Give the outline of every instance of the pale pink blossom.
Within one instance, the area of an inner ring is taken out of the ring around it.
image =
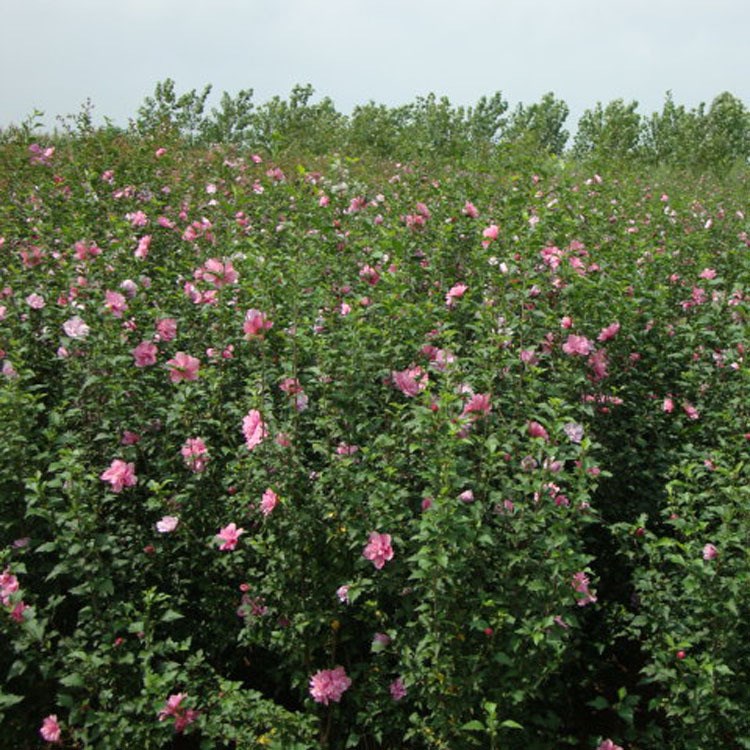
[[[230,260],[223,262],[216,258],[211,258],[205,262],[203,266],[197,269],[194,274],[195,279],[204,281],[213,285],[217,288],[221,288],[228,285],[237,283],[239,277]]]
[[[587,356],[592,352],[594,347],[592,342],[588,339],[586,337],[573,334],[570,334],[565,342],[562,346],[563,352],[569,355]]]
[[[26,303],[34,310],[42,310],[45,306],[45,300],[43,296],[36,293],[32,293],[25,298]]]
[[[475,500],[473,490],[469,489],[464,491],[459,494],[459,499],[466,503],[471,503]]]
[[[605,739],[597,748],[596,750],[624,750],[621,746],[617,745],[610,739]]]
[[[703,548],[702,553],[703,559],[708,561],[715,559],[718,555],[718,550],[716,546],[708,542]]]
[[[706,268],[699,274],[699,278],[709,280],[714,279],[717,275],[717,271],[712,268]]]
[[[393,559],[394,553],[391,544],[391,536],[388,534],[382,534],[374,531],[370,533],[369,541],[363,551],[363,556],[372,562],[375,568],[379,570],[383,568],[386,562]]]
[[[263,420],[259,411],[252,409],[248,413],[243,420],[242,429],[248,450],[252,450],[264,440],[268,435],[267,427]]]
[[[496,224],[492,224],[483,230],[482,235],[485,238],[482,242],[482,246],[486,249],[491,243],[493,241],[497,239],[499,235],[499,228]]]
[[[675,407],[674,400],[670,396],[666,396],[663,400],[662,408],[665,413],[672,413]]]
[[[278,497],[274,491],[270,488],[265,490],[262,496],[260,507],[261,513],[266,517],[270,515],[276,507],[278,503]]]
[[[459,283],[453,286],[447,293],[445,298],[446,306],[451,309],[455,304],[456,300],[463,296],[468,289],[467,284]]]
[[[200,366],[200,360],[183,352],[177,352],[174,358],[168,360],[166,364],[169,368],[169,377],[172,383],[178,383],[182,381],[193,381],[197,380]]]
[[[342,585],[337,589],[336,594],[340,601],[345,604],[350,604],[349,593],[349,585]]]
[[[315,701],[324,705],[328,705],[331,701],[336,703],[340,702],[342,695],[351,685],[351,679],[347,676],[343,667],[338,666],[334,669],[328,670],[320,670],[313,675],[310,680],[309,685],[310,694]]]
[[[120,492],[126,487],[131,487],[137,484],[138,479],[135,473],[135,467],[134,463],[128,463],[119,459],[114,459],[109,468],[103,472],[100,476],[102,480],[110,483],[112,491],[116,493]]]
[[[195,473],[199,473],[204,471],[209,460],[208,451],[204,441],[199,438],[188,438],[181,448],[181,454],[188,469]]]
[[[46,742],[55,743],[59,743],[61,736],[61,728],[58,722],[57,715],[51,714],[44,718],[39,733]]]
[[[121,318],[124,312],[127,311],[128,307],[125,297],[121,293],[110,290],[105,290],[105,306],[112,314],[115,318]]]
[[[88,336],[90,329],[88,325],[78,316],[74,316],[65,322],[62,327],[65,334],[72,339],[84,339]]]
[[[130,223],[132,227],[142,227],[148,224],[148,217],[143,211],[139,210],[134,212],[126,214],[126,218]]]
[[[238,528],[235,523],[231,523],[224,527],[223,527],[215,537],[217,542],[221,542],[219,549],[223,551],[230,551],[235,549],[240,537],[244,532],[244,529]]]
[[[152,235],[144,235],[139,241],[136,250],[134,251],[134,255],[137,259],[144,260],[148,255],[152,238]]]
[[[579,443],[582,441],[584,433],[584,427],[577,423],[571,422],[565,424],[563,428],[564,432],[571,442],[575,443]]]
[[[700,418],[700,414],[696,407],[686,401],[683,405],[683,410],[688,418],[688,419],[693,420],[697,420]]]
[[[174,516],[167,515],[161,518],[156,524],[156,528],[159,533],[170,533],[176,529],[179,523],[179,518]]]

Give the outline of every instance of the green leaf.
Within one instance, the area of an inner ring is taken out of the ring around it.
[[[461,728],[462,730],[471,731],[484,731],[485,727],[480,721],[476,720],[472,720],[465,724]]]
[[[508,719],[501,722],[500,726],[504,728],[508,728],[522,730],[523,726],[517,722]]]

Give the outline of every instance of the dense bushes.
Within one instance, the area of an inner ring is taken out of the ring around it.
[[[40,735],[69,747],[126,748],[193,747],[608,747],[698,747],[747,743],[743,617],[747,609],[747,278],[747,180],[643,182],[637,173],[592,173],[532,151],[496,152],[504,170],[394,164],[384,160],[263,158],[239,147],[200,148],[150,124],[141,135],[90,129],[50,146],[17,135],[6,140],[0,227],[3,286],[0,303],[0,462],[3,732],[13,747],[34,746]],[[308,105],[305,90],[296,106],[273,105],[265,114],[294,120]],[[184,102],[200,116],[202,97]]]

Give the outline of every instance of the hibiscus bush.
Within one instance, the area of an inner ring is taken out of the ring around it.
[[[133,135],[104,130],[38,143],[25,131],[4,141],[0,222],[0,468],[2,733],[14,747],[209,748],[700,747],[747,742],[744,629],[747,606],[747,280],[747,182],[695,182],[621,172],[601,173],[559,159],[498,152],[497,163],[422,165],[255,153],[225,146],[196,149],[166,129]]]

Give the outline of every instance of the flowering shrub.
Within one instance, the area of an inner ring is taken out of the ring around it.
[[[734,185],[651,185],[543,165],[537,174],[476,173],[404,165],[280,164],[226,148],[191,151],[180,140],[116,137],[103,131],[59,147],[10,142],[0,146],[17,168],[0,176],[7,198],[0,212],[0,508],[2,732],[20,747],[43,741],[69,747],[507,748],[749,746],[746,713],[747,516],[747,223]]]

